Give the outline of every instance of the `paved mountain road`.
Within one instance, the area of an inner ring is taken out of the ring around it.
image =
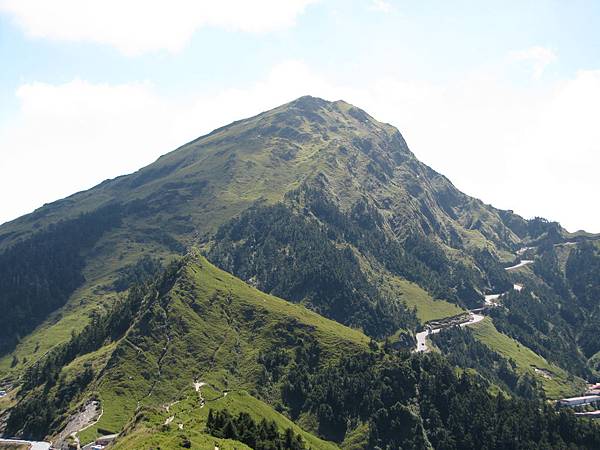
[[[434,329],[428,329],[416,334],[417,344],[414,352],[426,352],[429,350],[426,343],[426,340],[429,335],[438,333],[442,330],[456,325],[450,324],[447,326]],[[463,327],[475,324],[482,321],[486,317],[481,314],[475,313],[471,311],[469,320],[460,324],[459,326]]]
[[[535,261],[531,260],[523,260],[516,264],[516,265],[505,268],[506,271],[509,271],[517,269],[533,263]]]
[[[427,346],[427,337],[432,334],[437,334],[442,330],[456,325],[454,323],[450,323],[445,326],[434,329],[429,328],[416,334],[417,343],[414,352],[426,352],[430,349]],[[485,317],[481,314],[473,312],[476,311],[480,311],[479,309],[469,311],[470,316],[469,320],[458,325],[462,327],[474,324],[482,321]],[[484,301],[485,306],[490,307],[496,307],[499,305],[498,300],[508,292],[503,293],[497,294],[486,295]],[[505,268],[506,271],[511,271],[533,263],[533,260],[521,260],[518,264]],[[522,291],[523,286],[519,284],[514,284],[513,289],[517,291]],[[517,254],[519,255],[532,248],[531,246],[518,251]]]

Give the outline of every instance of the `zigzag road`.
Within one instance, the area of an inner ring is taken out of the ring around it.
[[[469,319],[458,324],[461,327],[472,325],[482,321],[485,317],[483,314],[486,309],[498,306],[498,300],[508,292],[488,295],[485,296],[485,305],[484,307],[468,311]],[[438,327],[434,328],[428,325],[425,330],[416,334],[416,346],[413,352],[427,352],[430,350],[427,344],[427,338],[429,335],[436,334],[445,329],[457,325],[456,321],[449,321],[448,323],[442,324]],[[533,263],[533,260],[521,260],[518,264],[505,268],[506,271],[512,271]],[[513,289],[520,291],[523,286],[515,284]]]

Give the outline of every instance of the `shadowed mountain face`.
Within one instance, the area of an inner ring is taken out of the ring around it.
[[[397,300],[383,294],[375,279],[394,275],[418,283],[433,295],[470,307],[479,303],[482,292],[504,281],[490,279],[490,265],[509,258],[522,242],[548,233],[544,226],[539,230],[511,212],[499,211],[458,191],[447,179],[415,159],[397,128],[378,122],[363,111],[342,101],[331,102],[311,97],[303,97],[278,108],[228,125],[185,145],[135,173],[104,182],[94,188],[40,208],[33,213],[0,227],[0,266],[21,267],[25,277],[3,276],[0,308],[15,311],[4,318],[13,325],[1,328],[0,350],[3,354],[44,320],[45,316],[89,287],[94,292],[76,300],[91,306],[99,293],[111,292],[114,281],[135,266],[142,257],[170,258],[192,244],[212,241],[218,230],[221,242],[208,248],[217,263],[267,291],[301,301],[339,321],[362,328],[374,335],[385,335],[400,327],[413,328],[414,320]],[[297,233],[307,233],[315,239],[318,249],[311,253],[292,245],[288,260],[294,260],[295,280],[267,280],[265,264],[285,262],[280,253],[287,238],[274,230],[250,228],[235,236],[239,214],[251,209],[257,221],[272,229],[292,221]],[[50,269],[66,248],[82,260],[66,274]],[[63,231],[108,216],[112,217],[93,228],[88,239]],[[241,248],[238,241],[253,233],[273,246],[256,249]],[[46,242],[36,255],[21,250],[37,240]],[[58,296],[49,288],[31,290],[33,285],[55,286],[62,286]],[[339,262],[351,269],[330,271]],[[555,233],[560,239],[564,231],[556,226]],[[269,221],[268,214],[278,214],[277,220]],[[320,283],[315,283],[314,274],[321,273]],[[337,284],[339,288],[332,298],[331,289]]]

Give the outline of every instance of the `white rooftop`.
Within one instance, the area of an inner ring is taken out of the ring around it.
[[[600,401],[600,395],[590,395],[586,396],[582,396],[578,397],[566,398],[560,400],[561,402],[565,402],[586,401]]]

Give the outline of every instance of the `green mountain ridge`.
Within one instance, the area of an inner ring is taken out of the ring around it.
[[[209,239],[217,229],[257,203],[274,204],[302,186],[315,187],[342,213],[362,202],[383,219],[381,230],[388,240],[402,240],[411,235],[424,235],[440,244],[445,253],[456,253],[456,248],[488,248],[504,261],[513,257],[508,253],[528,238],[528,222],[506,212],[502,213],[458,192],[449,181],[418,161],[408,149],[400,133],[391,126],[377,122],[364,112],[344,102],[328,102],[310,97],[304,97],[254,117],[223,127],[160,158],[153,164],[132,174],[107,181],[92,189],[43,207],[32,214],[0,226],[0,250],[5,250],[53,227],[79,220],[81,214],[93,215],[102,208],[115,211],[120,224],[104,230],[92,248],[82,252],[86,262],[80,273],[86,281],[81,287],[95,288],[111,282],[118,271],[145,255],[168,259],[199,239]],[[28,321],[19,336],[22,341],[40,322]],[[14,345],[14,335],[0,338],[9,347]],[[39,342],[53,341],[52,337],[44,336]],[[88,299],[78,297],[77,302],[86,303]],[[103,302],[94,294],[93,303]],[[476,289],[484,289],[485,280]],[[39,260],[45,264],[49,256]],[[73,306],[73,297],[67,306]]]
[[[480,448],[483,437],[472,434],[484,422],[469,420],[475,428],[465,433],[464,425],[456,426],[456,416],[472,414],[474,407],[494,417],[507,434],[507,443],[518,432],[525,443],[538,439],[557,449],[566,441],[581,444],[600,442],[600,432],[594,436],[594,428],[577,423],[573,416],[557,413],[542,404],[503,399],[486,392],[487,382],[467,374],[458,376],[441,357],[385,350],[361,333],[324,318],[307,309],[262,293],[212,265],[194,250],[139,293],[133,292],[123,305],[70,341],[69,349],[51,355],[48,362],[26,373],[22,395],[8,422],[8,432],[41,438],[48,428],[56,433],[91,400],[100,401],[102,416],[78,436],[84,443],[103,433],[121,431],[113,449],[204,447],[215,443],[221,448],[245,448],[238,442],[255,439],[253,434],[212,436],[207,428],[211,411],[226,411],[231,414],[245,413],[253,421],[272,420],[276,429],[295,434],[311,449],[372,448],[382,445],[416,448]],[[544,416],[546,421],[565,421],[564,427],[578,429],[577,437],[554,431],[540,438],[531,430],[515,428],[514,414]],[[451,413],[447,407],[449,397],[454,405]]]
[[[96,187],[45,206],[24,217],[1,226],[0,245],[5,246],[45,225],[93,211],[102,205],[118,203],[130,206],[127,216],[153,217],[155,226],[159,225],[184,243],[193,238],[193,230],[201,234],[212,230],[259,200],[271,203],[282,199],[283,195],[303,183],[318,180],[328,189],[330,198],[343,206],[351,205],[368,191],[390,216],[389,223],[400,234],[407,231],[432,231],[449,242],[452,226],[478,231],[497,245],[517,244],[528,237],[527,222],[508,212],[499,211],[461,193],[445,178],[418,161],[410,151],[398,130],[388,125],[377,122],[365,112],[342,101],[330,102],[310,97],[302,98],[254,117],[233,123],[195,140],[160,158],[154,163],[132,174],[105,181]],[[400,229],[406,224],[411,226],[405,231]]]
[[[572,429],[581,426],[573,419],[536,404],[545,394],[553,398],[583,391],[583,377],[592,382],[597,375],[598,274],[600,257],[592,234],[566,232],[559,224],[539,218],[526,220],[461,193],[444,177],[416,159],[397,129],[344,102],[304,97],[272,110],[222,127],[165,155],[147,167],[43,207],[0,228],[0,306],[6,313],[0,320],[0,382],[11,394],[0,401],[0,417],[12,433],[55,435],[82,406],[97,398],[104,409],[100,421],[79,436],[89,440],[99,433],[126,430],[114,448],[175,448],[188,439],[194,448],[203,448],[218,440],[221,448],[243,448],[241,441],[258,445],[253,431],[263,418],[271,441],[299,435],[312,448],[482,448],[477,437],[461,435],[442,406],[441,389],[454,393],[457,415],[475,396],[493,412],[500,424],[512,407],[529,418],[543,410],[547,420],[565,420]],[[473,337],[489,349],[479,347],[468,337],[438,335],[475,348],[457,357],[443,340],[438,343],[461,373],[457,374],[439,355],[411,355],[415,334],[427,321],[452,316],[484,304],[484,294],[504,292],[503,306],[488,312],[492,316],[473,330]],[[221,411],[231,424],[208,435],[205,429],[210,408]],[[557,448],[573,440],[552,434],[536,437]],[[504,269],[524,258],[535,262],[516,271]],[[53,412],[32,422],[27,416],[42,408]],[[514,399],[504,404],[498,389]],[[593,440],[594,427],[580,433]],[[197,391],[193,382],[208,383]],[[487,365],[475,360],[483,353]]]
[[[202,380],[214,389],[241,392],[258,388],[261,377],[258,353],[277,344],[282,349],[297,346],[296,340],[306,336],[318,340],[323,357],[337,359],[341,348],[366,347],[368,340],[364,335],[321,317],[307,310],[259,292],[214,267],[200,256],[192,254],[168,277],[171,281],[163,282],[151,289],[132,317],[131,326],[107,347],[108,358],[103,347],[90,354],[85,353],[77,357],[62,370],[59,385],[69,385],[71,377],[82,371],[80,367],[88,367],[99,375],[79,401],[96,396],[101,402],[104,414],[89,433],[99,429],[121,430],[140,407],[157,407],[179,400],[182,392],[193,393],[193,381]],[[41,428],[33,420],[34,411],[25,408],[38,399],[30,394],[23,403],[26,431],[28,435],[39,432]],[[46,368],[26,374],[28,378],[45,380]],[[61,395],[60,389],[45,395],[50,398]],[[95,333],[98,327],[93,327],[83,333]],[[31,381],[29,385],[34,386],[40,381]],[[118,310],[115,315],[122,316],[122,311]],[[152,289],[157,289],[157,295],[152,294]],[[114,325],[106,330],[114,330]]]

